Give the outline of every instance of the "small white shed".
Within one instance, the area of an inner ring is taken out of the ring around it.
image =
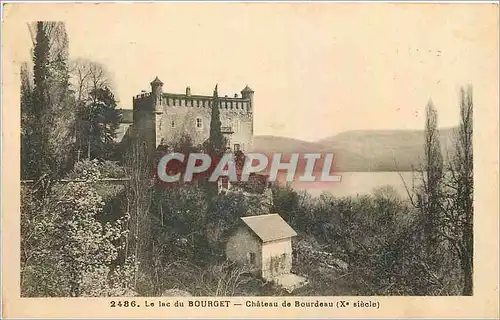
[[[241,218],[241,223],[233,232],[228,239],[226,246],[226,257],[230,260],[242,264],[246,264],[252,266],[254,271],[258,273],[266,280],[273,280],[280,276],[290,273],[292,265],[292,246],[291,239],[297,234],[285,221],[280,215],[276,214],[261,215],[244,217]]]

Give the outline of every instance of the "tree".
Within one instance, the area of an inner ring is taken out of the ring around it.
[[[68,40],[64,23],[60,22],[53,22],[39,21],[29,26],[34,46],[33,53],[33,87],[30,104],[24,103],[23,113],[26,120],[23,124],[26,128],[26,134],[23,139],[24,150],[22,163],[25,164],[23,171],[25,177],[37,178],[43,175],[60,176],[70,167],[71,157],[69,151],[73,142],[73,130],[75,102],[69,89],[69,78],[67,62],[68,58]]]
[[[219,106],[220,102],[218,96],[218,85],[216,85],[213,95],[211,110],[210,135],[208,141],[208,151],[212,156],[217,157],[221,156],[225,150],[226,142],[225,144],[225,139],[222,133],[221,126],[220,113]]]
[[[455,247],[459,260],[463,278],[462,295],[473,295],[473,188],[473,149],[472,145],[473,133],[473,96],[472,87],[468,86],[467,90],[461,89],[460,112],[460,123],[456,137],[456,149],[448,168],[450,175],[450,186],[449,190],[446,214],[443,220],[443,236]]]
[[[437,135],[437,116],[432,107],[428,109],[426,128],[426,142],[425,146],[426,162],[421,174],[422,178],[422,188],[416,192],[416,199],[409,197],[413,204],[421,213],[421,223],[424,227],[424,236],[425,251],[422,256],[423,276],[434,280],[427,287],[426,292],[442,292],[446,286],[456,287],[445,291],[455,293],[461,289],[463,295],[472,295],[473,245],[473,194],[472,111],[473,107],[472,88],[468,87],[467,91],[461,88],[460,115],[460,124],[456,135],[455,150],[447,164],[445,173]]]
[[[119,112],[116,108],[116,102],[113,94],[108,87],[91,90],[88,103],[78,113],[79,124],[77,142],[76,148],[79,150],[86,149],[87,159],[113,159],[115,156],[116,144],[114,140],[119,124],[120,116]]]
[[[133,132],[130,148],[127,151],[125,157],[127,176],[131,179],[127,191],[127,204],[130,214],[130,219],[128,229],[131,236],[127,238],[127,242],[125,250],[126,257],[133,256],[136,268],[134,279],[134,286],[137,286],[138,274],[143,271],[139,267],[140,261],[149,258],[144,256],[145,248],[149,247],[151,242],[150,233],[151,222],[150,215],[150,209],[152,201],[153,187],[154,180],[153,180],[151,168],[152,159],[149,158],[146,144],[135,136],[135,132]]]
[[[33,129],[31,125],[33,122],[33,93],[32,76],[29,72],[27,63],[23,63],[21,67],[21,99],[20,103],[21,107],[21,175],[22,179],[25,179],[31,175],[30,170],[36,166],[35,158],[31,148],[31,141],[33,137]]]
[[[422,180],[423,192],[420,196],[420,201],[422,205],[422,213],[424,237],[425,245],[428,252],[437,244],[437,233],[438,221],[441,209],[443,176],[443,161],[439,137],[438,124],[438,118],[437,111],[430,100],[426,109],[425,142],[425,160],[424,167],[422,171]]]
[[[73,60],[70,67],[71,83],[76,96],[77,101],[82,102],[82,103],[89,100],[92,92],[98,89],[111,88],[112,84],[111,77],[103,64],[86,59],[80,58],[79,59]]]
[[[88,158],[108,159],[115,157],[115,146],[113,142],[118,127],[119,117],[118,111],[115,110],[116,104],[113,94],[110,88],[112,83],[111,77],[105,67],[100,63],[86,59],[80,58],[71,62],[70,72],[71,76],[71,84],[75,93],[75,97],[78,103],[78,114],[75,125],[75,131],[77,135],[75,149],[78,159],[82,154]],[[107,105],[107,109],[102,107]]]
[[[32,131],[31,142],[29,147],[34,155],[39,155],[31,157],[34,159],[30,173],[36,176],[40,176],[44,173],[51,170],[51,166],[50,161],[45,153],[49,150],[48,144],[48,135],[44,121],[49,120],[49,117],[45,117],[46,111],[49,107],[48,83],[49,69],[49,38],[46,30],[47,26],[42,21],[36,22],[36,37],[33,56],[34,62],[34,78],[33,101],[33,108],[31,117],[32,121],[27,125],[31,127]]]
[[[420,177],[420,186],[413,190],[415,197],[410,196],[410,200],[417,212],[418,218],[414,227],[421,231],[414,236],[410,235],[410,250],[414,258],[411,263],[412,273],[418,276],[413,279],[414,290],[419,294],[434,295],[445,294],[456,294],[457,272],[456,256],[450,248],[449,244],[443,241],[443,221],[451,209],[447,204],[450,200],[447,179],[445,172],[439,137],[437,111],[430,101],[426,108],[425,142],[424,146],[425,156],[424,162],[418,173]]]
[[[97,62],[81,58],[71,61],[70,67],[70,82],[74,92],[78,107],[75,125],[76,142],[74,151],[76,155],[77,161],[82,157],[92,158],[92,156],[102,159],[114,158],[114,147],[114,143],[107,143],[103,144],[102,141],[96,133],[99,129],[92,120],[97,117],[95,107],[97,99],[102,98],[103,102],[116,106],[116,101],[111,100],[112,93],[110,89],[112,84],[111,76],[103,65]],[[97,121],[107,121],[106,126],[111,129],[109,124],[114,124],[115,129],[110,133],[114,134],[118,125],[118,111],[108,114],[113,120],[103,119]],[[105,146],[105,149],[100,148]]]

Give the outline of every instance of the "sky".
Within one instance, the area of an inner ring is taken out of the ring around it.
[[[164,83],[164,91],[182,93],[189,85],[193,94],[211,94],[216,82],[219,87],[219,94],[232,96],[248,85],[254,90],[254,134],[283,136],[312,141],[350,130],[395,129],[424,129],[425,105],[431,98],[438,111],[440,127],[448,127],[458,124],[459,87],[471,83],[474,87],[476,105],[490,103],[498,91],[498,32],[497,7],[490,4],[391,4],[285,3],[185,3],[141,4],[122,3],[118,4],[58,4],[55,10],[32,4],[19,5],[6,13],[5,17],[23,15],[24,22],[18,26],[18,61],[29,60],[30,35],[25,24],[31,19],[61,20],[66,22],[71,58],[86,58],[103,63],[112,76],[115,94],[121,108],[132,108],[132,96],[150,88],[149,84],[157,75]]]

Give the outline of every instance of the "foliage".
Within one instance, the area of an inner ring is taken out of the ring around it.
[[[309,285],[295,293],[309,295],[411,295],[434,294],[456,294],[458,288],[452,280],[456,278],[456,271],[452,262],[447,261],[448,279],[441,278],[429,272],[429,264],[422,252],[421,240],[416,232],[422,226],[416,210],[400,197],[394,189],[388,186],[375,189],[371,195],[353,197],[337,198],[328,194],[324,194],[317,198],[298,193],[286,186],[273,186],[275,211],[281,214],[299,234],[298,243],[294,244],[295,259],[294,268],[297,273],[305,275],[309,280]]]
[[[418,171],[423,188],[412,190],[410,200],[419,213],[419,226],[424,232],[421,244],[425,250],[420,254],[424,266],[421,277],[425,279],[433,279],[432,283],[424,290],[426,294],[440,294],[448,292],[455,294],[461,291],[465,295],[472,295],[473,239],[472,219],[473,215],[473,182],[472,115],[473,109],[472,88],[468,88],[467,92],[462,88],[460,106],[460,125],[456,136],[455,149],[444,173],[442,157],[440,151],[437,127],[437,111],[432,107],[428,108],[426,127],[426,141],[425,148],[426,152],[425,167]],[[451,286],[452,290],[447,289]]]
[[[271,189],[273,196],[273,207],[272,211],[280,214],[288,223],[292,225],[296,225],[295,220],[297,217],[297,211],[299,208],[299,194],[289,185],[282,187],[276,184],[274,184]]]
[[[473,102],[472,87],[468,87],[467,91],[461,89],[460,116],[460,125],[456,141],[456,153],[450,169],[452,176],[452,181],[456,187],[456,192],[451,196],[456,202],[454,213],[447,221],[447,226],[444,230],[452,232],[451,242],[455,247],[460,260],[464,282],[462,294],[467,295],[473,295],[473,249],[474,245],[473,234],[473,199],[474,185],[473,178],[474,174],[473,169],[473,148],[472,144],[473,138]]]
[[[113,94],[109,88],[106,87],[102,88],[96,88],[90,91],[88,101],[83,108],[78,111],[78,134],[76,146],[79,150],[86,150],[86,156],[90,159],[113,159],[117,158],[116,153],[117,146],[114,140],[119,124],[120,116],[119,112],[116,108],[116,101]]]
[[[468,90],[461,89],[460,111],[460,124],[456,136],[455,152],[452,156],[448,170],[449,173],[446,179],[445,199],[442,203],[442,215],[440,221],[440,229],[439,236],[449,247],[453,248],[459,261],[463,281],[462,290],[463,295],[473,295],[473,249],[474,245],[473,236],[473,192],[474,188],[473,177],[473,150],[472,146],[473,130],[473,103],[472,86],[466,89]]]
[[[70,64],[68,60],[68,36],[63,22],[38,21],[29,25],[33,43],[33,72],[28,72],[28,64],[23,64],[21,68],[21,170],[23,179],[36,179],[45,175],[55,178],[60,178],[70,171],[75,161],[80,160],[81,151],[95,150],[91,156],[103,159],[111,159],[114,155],[112,140],[115,134],[119,115],[114,109],[115,103],[112,93],[106,87],[110,82],[104,67],[95,62],[80,59]],[[92,137],[93,149],[87,142],[89,132]],[[96,120],[100,125],[96,125],[91,120]],[[82,150],[82,145],[88,147]]]
[[[27,67],[23,66],[22,75],[21,95],[22,99],[22,123],[24,127],[21,138],[22,142],[22,177],[27,178],[37,178],[43,175],[49,175],[53,177],[60,177],[71,164],[71,148],[73,132],[75,102],[69,89],[69,78],[67,62],[68,56],[68,42],[64,22],[45,22],[39,21],[29,26],[33,36],[34,47],[33,54],[33,86],[31,86],[31,76],[27,71]]]
[[[21,220],[22,239],[22,296],[99,296],[131,294],[133,267],[127,259],[122,265],[118,263],[119,254],[123,251],[127,234],[126,224],[128,219],[128,214],[112,221],[102,221],[98,218],[103,214],[105,203],[93,185],[99,175],[99,171],[94,171],[82,178],[84,182],[57,183],[50,189],[23,189]]]
[[[427,107],[425,134],[425,163],[424,167],[421,171],[422,175],[422,189],[417,195],[422,216],[425,247],[429,255],[431,249],[436,246],[436,235],[439,216],[440,204],[442,200],[443,178],[443,161],[440,144],[438,126],[438,117],[436,109],[430,101]]]
[[[35,155],[31,148],[33,133],[33,129],[31,125],[34,116],[33,111],[33,90],[32,77],[28,70],[28,66],[27,63],[23,63],[21,67],[21,101],[20,99],[21,114],[21,177],[26,178],[32,174],[30,167],[35,165]]]

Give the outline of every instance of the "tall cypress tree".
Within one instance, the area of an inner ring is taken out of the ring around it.
[[[23,96],[23,130],[24,136],[22,142],[23,151],[22,156],[22,170],[23,178],[36,179],[44,175],[55,177],[61,176],[69,166],[69,157],[72,141],[74,114],[74,102],[69,87],[69,76],[67,63],[68,57],[68,40],[64,22],[39,21],[29,26],[33,36],[33,88],[30,100]],[[26,85],[22,85],[22,89],[26,92]]]
[[[33,89],[31,81],[32,81],[30,73],[29,74],[27,63],[23,63],[21,67],[21,101],[20,99],[21,110],[21,179],[28,179],[31,175],[31,170],[34,166],[34,162],[35,158],[33,154],[32,145],[31,141],[33,136],[33,129],[31,125],[33,122]]]
[[[440,204],[442,200],[443,165],[438,127],[438,116],[437,111],[432,102],[430,100],[426,109],[425,142],[425,166],[426,180],[424,186],[425,190],[426,212],[424,230],[426,234],[427,245],[431,247],[436,246],[436,237],[437,227],[440,211]]]
[[[51,166],[48,154],[49,146],[47,126],[44,122],[46,119],[44,110],[48,108],[49,104],[48,86],[49,70],[49,60],[50,40],[45,30],[45,23],[39,20],[36,24],[36,41],[33,52],[34,70],[33,104],[31,110],[32,115],[28,124],[31,128],[30,143],[31,155],[27,158],[32,159],[29,164],[28,174],[34,177],[38,177],[45,173],[50,172]]]
[[[211,113],[210,132],[208,148],[209,153],[213,156],[221,156],[225,150],[225,139],[222,133],[221,126],[220,114],[219,105],[220,103],[218,95],[218,85],[216,85],[214,90],[212,104]]]

